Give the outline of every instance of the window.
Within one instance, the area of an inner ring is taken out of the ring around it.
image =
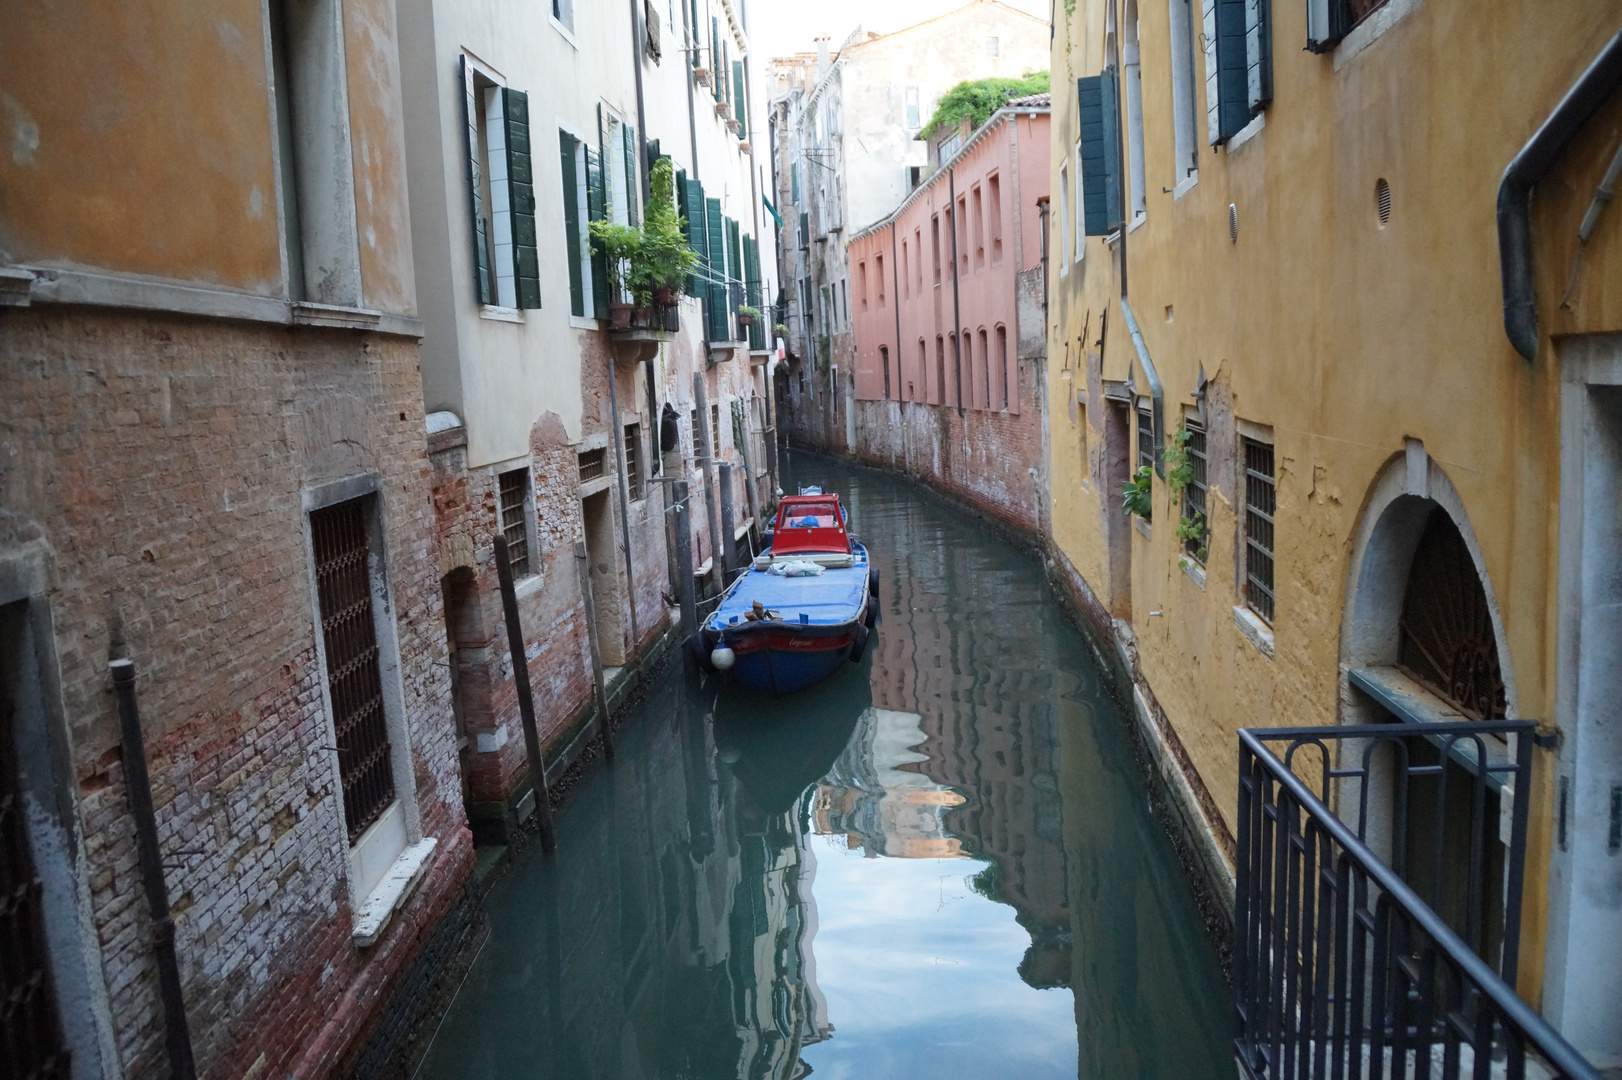
[[[507,549],[509,563],[515,580],[529,576],[531,572],[528,515],[527,506],[529,495],[529,471],[525,468],[501,473],[498,477],[498,510],[501,535]]]
[[[882,254],[875,256],[876,286],[878,307],[885,307],[885,287],[884,262]]]
[[[373,607],[374,595],[372,533],[374,521],[374,496],[369,495],[310,512],[310,525],[326,673],[335,737],[348,841],[352,847],[395,801],[393,762],[385,711],[380,653]]]
[[[1375,11],[1386,4],[1388,0],[1309,0],[1307,5],[1308,17],[1308,51],[1323,52],[1331,48],[1353,28]]]
[[[640,501],[644,496],[645,486],[641,466],[640,433],[640,424],[626,424],[623,435],[626,479],[630,501]]]
[[[946,400],[945,389],[945,373],[944,338],[940,335],[936,336],[936,373],[937,403],[944,404]]]
[[[1155,450],[1152,411],[1148,399],[1141,399],[1137,408],[1137,463],[1139,468],[1148,467],[1152,470],[1155,462]]]
[[[1274,619],[1274,517],[1276,501],[1274,473],[1274,447],[1247,437],[1242,439],[1245,470],[1245,569],[1244,596],[1247,606],[1271,626]]]
[[[992,239],[991,259],[994,264],[1001,261],[1003,253],[1002,220],[1000,193],[1000,175],[994,172],[987,180],[989,227]]]
[[[993,36],[986,39],[986,54],[991,57],[1000,57],[1000,41],[998,37]]]
[[[911,296],[911,279],[910,258],[908,246],[909,241],[903,240],[901,246],[901,277],[904,299]]]
[[[1184,549],[1187,554],[1203,565],[1207,557],[1209,537],[1208,510],[1208,466],[1206,432],[1201,424],[1191,419],[1185,422],[1188,439],[1185,445],[1187,460],[1191,473],[1189,481],[1183,490],[1184,505],[1181,517],[1198,529],[1197,535],[1184,539]]]
[[[695,406],[690,413],[690,421],[692,440],[695,457],[702,458],[705,453],[701,435],[699,411]]]
[[[1106,236],[1123,225],[1122,175],[1119,142],[1116,74],[1111,68],[1098,75],[1078,80],[1078,101],[1082,136],[1077,143],[1077,201],[1081,219],[1077,223],[1078,249],[1082,247],[1082,236]]]
[[[587,299],[594,294],[593,258],[586,224],[592,216],[589,194],[591,190],[586,144],[568,132],[560,130],[559,135],[566,249],[570,288],[571,314],[580,318],[595,314],[595,304],[588,312]]]
[[[1146,214],[1146,185],[1144,173],[1144,124],[1140,54],[1138,34],[1138,13],[1136,0],[1127,0],[1123,22],[1123,85],[1126,115],[1130,208],[1129,218],[1135,220]]]
[[[1073,189],[1071,193],[1074,207],[1073,261],[1082,261],[1085,252],[1086,216],[1088,207],[1084,199],[1084,168],[1081,153],[1080,143],[1078,142],[1075,156]]]
[[[600,479],[607,475],[606,458],[607,452],[605,447],[580,451],[577,458],[580,483],[584,483]]]
[[[932,246],[933,280],[936,285],[941,284],[941,252],[939,215],[933,215],[931,220],[932,224]]]
[[[1070,235],[1071,205],[1068,162],[1061,162],[1059,169],[1059,234],[1060,238],[1059,253],[1060,274],[1068,274],[1068,261],[1064,257],[1065,245]]]
[[[535,206],[530,149],[527,94],[498,85],[464,56],[462,60],[468,131],[470,202],[475,248],[475,292],[478,302],[511,308],[540,308],[538,254],[535,244]]]
[[[921,228],[915,230],[913,247],[916,266],[916,285],[919,295],[923,290],[923,268],[921,234]]]
[[[921,126],[921,112],[919,92],[919,88],[915,86],[910,86],[905,89],[905,126],[912,131],[917,131]]]
[[[954,241],[961,265],[960,272],[967,273],[970,259],[970,239],[967,211],[968,197],[966,193],[958,198],[956,211],[953,215],[954,233]]]
[[[864,311],[868,308],[868,294],[867,265],[865,261],[858,263],[859,292],[861,307]]]
[[[879,346],[880,357],[883,374],[883,395],[885,400],[889,399],[891,395],[890,362],[888,346]]]
[[[1236,3],[1231,0],[1202,0],[1206,63],[1208,138],[1213,145],[1225,143],[1247,125],[1272,99],[1270,6],[1266,3]]]
[[[719,435],[719,403],[714,403],[710,405],[711,411],[710,421],[711,451],[714,457],[719,458],[721,451],[721,443]]]
[[[973,217],[975,264],[976,270],[985,266],[986,254],[984,210],[981,184],[976,184],[970,189],[973,207]]]
[[[997,325],[996,330],[996,335],[999,365],[999,373],[998,383],[1000,387],[1001,409],[1007,411],[1010,405],[1009,384],[1009,372],[1007,348],[1007,331],[1005,325]]]
[[[573,16],[574,12],[574,0],[551,0],[551,7],[552,17],[570,31],[574,30]]]
[[[1182,183],[1197,172],[1197,143],[1195,121],[1195,83],[1193,18],[1192,11],[1193,0],[1169,0],[1172,92],[1173,96],[1175,168],[1173,186]]]
[[[921,337],[918,341],[918,347],[919,365],[917,369],[917,374],[920,381],[927,380],[927,345],[925,339]],[[909,395],[914,401],[920,400],[916,395],[916,391],[913,382],[908,381]],[[924,381],[925,394],[927,398],[927,381]]]

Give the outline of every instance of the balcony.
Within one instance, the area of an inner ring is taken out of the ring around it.
[[[1597,1080],[1599,1074],[1515,992],[1526,843],[1528,789],[1534,722],[1500,720],[1241,730],[1234,968],[1235,1045],[1240,1074],[1251,1079],[1387,1077],[1564,1077]]]

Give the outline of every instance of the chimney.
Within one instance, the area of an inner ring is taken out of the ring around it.
[[[829,49],[829,36],[825,34],[817,36],[815,40],[817,48],[818,66],[817,70],[819,79],[827,70],[830,62]]]

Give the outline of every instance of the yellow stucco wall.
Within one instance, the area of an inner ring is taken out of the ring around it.
[[[1277,488],[1275,655],[1269,660],[1235,626],[1239,492],[1212,484],[1210,549],[1204,588],[1182,571],[1166,487],[1156,479],[1152,538],[1131,529],[1131,618],[1144,673],[1231,828],[1236,804],[1237,728],[1337,721],[1342,611],[1360,513],[1379,473],[1418,438],[1460,494],[1503,619],[1514,715],[1542,719],[1554,716],[1558,369],[1549,336],[1622,327],[1622,215],[1613,208],[1591,241],[1569,311],[1555,310],[1570,268],[1577,226],[1622,132],[1622,101],[1605,106],[1536,190],[1533,224],[1542,349],[1530,365],[1514,352],[1503,332],[1495,206],[1502,171],[1620,23],[1610,0],[1550,4],[1421,0],[1354,57],[1305,53],[1305,4],[1273,4],[1274,95],[1260,130],[1232,150],[1207,145],[1203,53],[1194,50],[1198,184],[1175,195],[1168,5],[1144,0],[1140,14],[1147,219],[1125,236],[1131,303],[1165,388],[1167,431],[1173,431],[1204,367],[1213,401],[1274,432]],[[1056,196],[1051,239],[1049,339],[1054,542],[1118,615],[1122,598],[1109,596],[1103,513],[1120,513],[1118,490],[1099,490],[1096,381],[1085,412],[1094,475],[1083,475],[1082,415],[1066,409],[1107,310],[1101,377],[1126,380],[1133,350],[1120,315],[1118,254],[1100,238],[1087,238],[1084,261],[1059,274],[1059,260],[1069,257]],[[1054,36],[1053,191],[1077,136],[1075,77],[1097,73],[1106,58],[1106,0],[1081,0]],[[1550,757],[1541,750],[1532,793],[1521,989],[1535,1000],[1540,980],[1551,811]],[[1374,191],[1383,177],[1393,193],[1389,225],[1380,224]],[[1238,242],[1229,241],[1228,206],[1237,212]],[[1237,454],[1237,438],[1210,454]]]

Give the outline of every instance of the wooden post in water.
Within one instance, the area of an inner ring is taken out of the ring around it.
[[[697,632],[697,613],[695,593],[691,513],[688,482],[683,478],[673,483],[674,507],[677,518],[675,528],[679,602],[681,611],[681,625],[686,651],[691,654],[691,644]]]
[[[501,592],[515,687],[523,730],[541,841],[544,852],[552,852],[557,847],[541,749],[534,713],[532,694],[528,672],[527,659],[513,579],[504,537],[497,535],[494,546],[499,586]]]
[[[730,464],[723,461],[718,466],[720,493],[721,523],[722,583],[723,588],[729,586],[734,574],[736,558],[735,517],[733,498],[732,469]]]
[[[575,555],[579,572],[588,630],[589,651],[593,674],[595,695],[599,718],[599,727],[606,759],[613,760],[614,752],[610,723],[609,708],[605,687],[604,668],[597,636],[597,620],[587,547],[584,541],[578,539],[575,544]]]

